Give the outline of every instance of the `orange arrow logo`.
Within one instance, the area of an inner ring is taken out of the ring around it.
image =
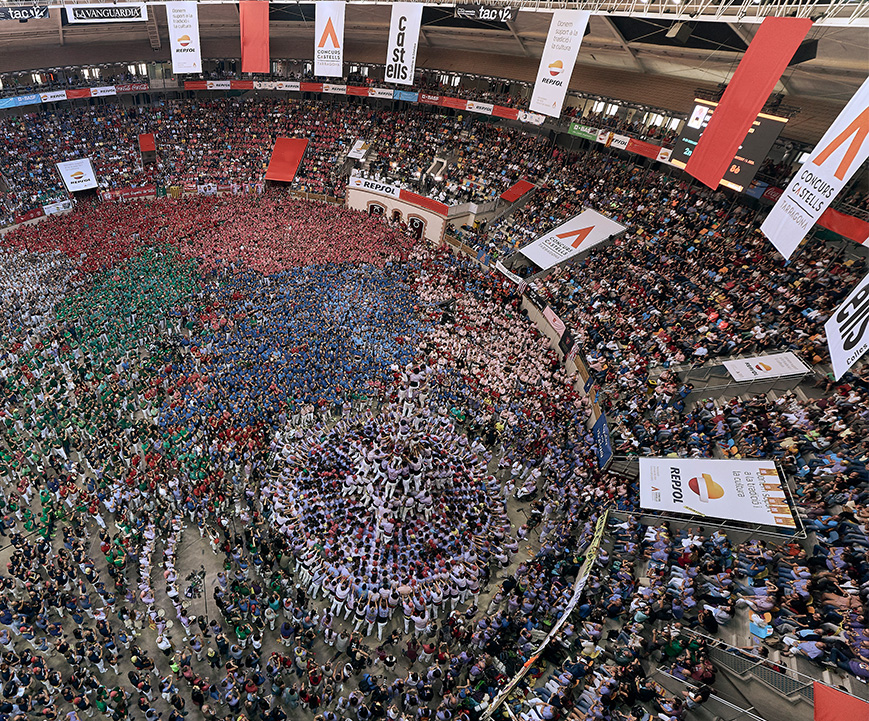
[[[571,244],[573,248],[577,248],[586,238],[594,228],[594,226],[570,231],[560,234],[555,235],[561,239],[566,239],[575,236],[575,240]]]
[[[322,49],[325,45],[328,37],[330,39],[334,48],[338,49],[340,45],[337,35],[333,25],[331,17],[328,19],[321,38],[317,47]]]

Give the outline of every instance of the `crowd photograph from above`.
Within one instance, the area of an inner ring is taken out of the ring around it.
[[[90,2],[50,5],[0,4],[0,721],[738,721],[869,721],[869,35],[869,16],[852,3],[630,3],[464,3]]]

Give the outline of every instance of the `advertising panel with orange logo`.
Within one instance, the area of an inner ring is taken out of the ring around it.
[[[316,3],[315,27],[314,62],[314,75],[322,77],[343,77],[343,57],[345,2],[339,2],[329,1]]]
[[[166,5],[173,73],[198,73],[202,71],[198,17],[198,8],[196,2],[168,2]]]
[[[782,480],[774,462],[759,460],[732,460],[665,458],[640,458],[640,505],[644,510],[684,514],[785,528],[796,528]]]
[[[529,106],[529,110],[552,117],[559,117],[561,112],[573,69],[590,15],[587,11],[571,10],[556,10],[553,14],[548,34],[543,50],[535,84]]]
[[[792,352],[786,352],[762,356],[725,361],[723,365],[735,382],[746,382],[783,377],[805,375],[811,373],[811,369]]]

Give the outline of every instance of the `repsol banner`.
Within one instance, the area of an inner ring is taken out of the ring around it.
[[[407,85],[413,84],[423,7],[422,3],[394,3],[391,10],[391,19],[384,80],[393,83]]]
[[[352,175],[350,179],[348,187],[351,188],[360,189],[396,198],[400,197],[400,186],[380,182],[372,180],[356,175]]]
[[[200,51],[200,44],[197,2],[167,2],[166,8],[169,31],[173,73],[199,73],[202,69]]]
[[[639,458],[640,482],[640,504],[643,509],[664,512],[673,512],[788,528],[796,527],[776,465],[772,461],[667,458]]]
[[[553,14],[547,38],[544,47],[529,107],[530,111],[553,117],[560,117],[568,86],[589,18],[589,12],[576,10],[556,10]]]

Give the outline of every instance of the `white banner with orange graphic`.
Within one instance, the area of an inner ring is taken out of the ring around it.
[[[391,9],[391,19],[384,80],[393,83],[407,85],[413,85],[423,7],[422,3],[394,3]]]
[[[198,18],[198,8],[196,2],[174,2],[166,2],[166,8],[168,24],[173,74],[202,72]]]
[[[626,227],[593,210],[587,209],[580,214],[551,230],[531,243],[521,248],[519,252],[543,271],[588,250],[625,231]]]
[[[586,11],[570,10],[556,10],[553,15],[543,52],[529,108],[533,112],[541,113],[551,117],[560,117],[561,112],[571,75],[588,22],[590,13]]]
[[[796,527],[778,469],[773,461],[666,458],[639,458],[640,481],[640,506],[645,510],[694,515],[788,528]]]
[[[784,352],[776,354],[725,361],[723,365],[735,382],[744,382],[807,374],[812,373],[811,369],[792,352]]]
[[[98,187],[94,169],[91,162],[90,158],[81,158],[79,159],[62,162],[56,164],[57,169],[68,192],[73,192],[91,189]]]
[[[343,77],[343,59],[345,2],[325,1],[316,3],[314,50],[314,75],[324,77]]]
[[[869,78],[867,78],[833,123],[794,177],[761,226],[762,231],[785,259],[789,258],[838,194],[869,156]]]

